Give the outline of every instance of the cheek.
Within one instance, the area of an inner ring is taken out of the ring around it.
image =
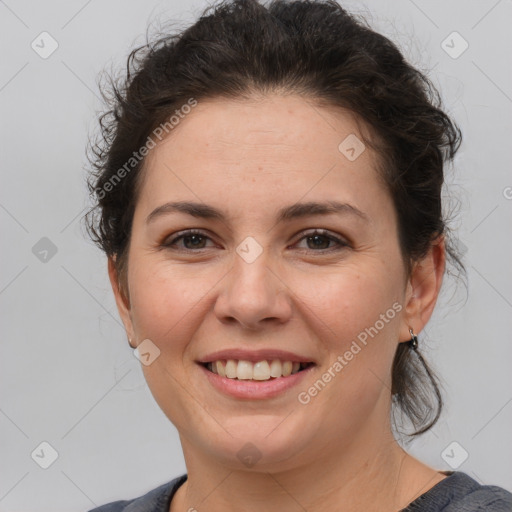
[[[216,273],[208,270],[206,266],[202,269],[195,265],[193,271],[185,266],[171,265],[165,262],[153,263],[134,258],[133,265],[133,271],[129,277],[132,314],[138,337],[142,339],[149,338],[157,344],[162,351],[175,351],[182,348],[192,336],[192,330],[197,328],[196,324],[197,318],[219,278]]]
[[[397,324],[398,310],[401,306],[395,304],[401,298],[398,287],[398,280],[393,278],[395,272],[381,262],[372,260],[365,265],[350,266],[321,275],[317,273],[303,274],[292,287],[296,295],[304,305],[303,311],[331,341],[332,348],[343,349],[358,337],[359,333],[364,333],[377,323],[377,330],[388,332],[390,325]]]
[[[346,268],[337,273],[332,272],[321,279],[316,275],[297,283],[297,296],[304,302],[303,314],[326,355],[321,374],[317,375],[318,380],[310,382],[302,391],[312,414],[322,415],[325,425],[331,425],[333,429],[346,434],[360,427],[370,415],[377,404],[381,404],[379,398],[383,392],[387,394],[391,386],[391,368],[398,337],[400,312],[402,308],[398,287],[399,281],[393,278],[391,270],[381,263],[375,263],[363,267]]]
[[[146,381],[154,398],[173,424],[184,430],[188,430],[197,418],[196,401],[190,399],[189,386],[185,384],[188,368],[184,363],[191,364],[187,357],[187,348],[194,337],[200,324],[200,320],[205,313],[204,309],[208,296],[217,281],[211,274],[187,271],[185,267],[173,266],[165,262],[153,263],[141,257],[133,260],[130,288],[132,315],[138,340],[149,339],[161,350],[158,357],[152,364],[142,367]]]

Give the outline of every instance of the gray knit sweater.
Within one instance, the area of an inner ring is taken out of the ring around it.
[[[480,484],[464,472],[447,472],[449,476],[441,481],[406,507],[400,512],[481,512],[485,511],[498,512],[512,512],[512,494],[503,488],[496,486]],[[168,512],[172,498],[179,486],[185,482],[187,478],[185,474],[152,490],[139,498],[123,501],[117,501],[104,505],[88,512]]]

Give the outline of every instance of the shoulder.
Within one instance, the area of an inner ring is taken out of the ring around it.
[[[479,487],[469,493],[454,503],[453,507],[447,507],[447,512],[457,511],[466,512],[481,512],[485,511],[500,512],[512,512],[512,494],[503,488],[492,485],[479,485]]]
[[[444,479],[408,506],[404,511],[427,512],[441,511],[446,512],[481,512],[485,511],[498,512],[512,512],[512,494],[504,488],[493,485],[482,485],[465,473],[461,472],[454,472]]]
[[[168,512],[171,499],[174,494],[180,485],[187,479],[187,475],[185,474],[155,488],[142,496],[132,499],[112,502],[90,510],[87,512]]]

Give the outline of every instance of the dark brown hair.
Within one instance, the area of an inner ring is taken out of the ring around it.
[[[91,146],[90,159],[94,168],[88,183],[96,206],[85,216],[90,237],[114,260],[122,284],[125,275],[132,220],[142,174],[143,159],[134,161],[133,154],[146,144],[153,131],[189,101],[220,97],[244,99],[273,92],[299,95],[320,105],[349,109],[369,128],[370,136],[363,141],[377,152],[380,175],[388,188],[398,215],[399,240],[407,276],[416,261],[426,254],[439,235],[448,235],[442,210],[441,191],[444,180],[444,163],[452,160],[461,143],[461,131],[442,110],[440,95],[426,76],[407,62],[395,44],[369,27],[366,21],[348,13],[334,1],[274,1],[265,6],[254,0],[235,0],[218,3],[208,8],[197,22],[184,31],[161,36],[132,51],[128,59],[126,75],[120,80],[112,80],[101,89],[109,109],[100,117],[101,134]],[[417,436],[432,427],[441,413],[442,399],[436,378],[418,351],[411,350],[407,343],[399,343],[392,368],[392,392],[394,404],[412,422]],[[465,270],[459,255],[446,238],[448,260],[461,271]]]

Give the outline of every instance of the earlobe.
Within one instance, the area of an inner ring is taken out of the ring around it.
[[[410,328],[417,334],[422,330],[429,320],[433,312],[438,297],[442,282],[445,269],[445,242],[444,235],[440,235],[432,244],[426,256],[414,264],[412,269],[407,288],[407,301],[404,311],[403,321],[400,333],[400,341],[407,341],[411,339],[410,332]]]

